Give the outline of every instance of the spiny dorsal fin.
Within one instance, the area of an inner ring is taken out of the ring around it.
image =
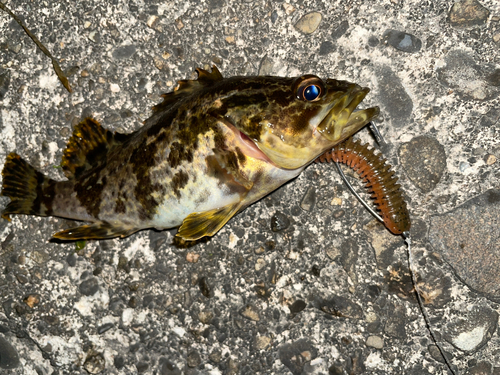
[[[196,240],[206,236],[212,236],[216,233],[226,224],[228,220],[236,214],[243,205],[240,201],[220,208],[198,213],[192,213],[185,218],[176,235],[186,240]]]
[[[85,171],[91,168],[104,160],[109,151],[117,145],[121,144],[130,136],[124,134],[114,133],[105,129],[95,120],[91,118],[86,118],[74,127],[73,134],[69,140],[66,148],[63,153],[61,166],[65,174],[68,178],[76,177]]]
[[[191,94],[197,90],[202,87],[206,87],[211,85],[215,82],[219,81],[223,79],[223,77],[217,67],[213,64],[211,72],[197,67],[196,71],[198,74],[198,78],[195,80],[179,80],[178,85],[173,92],[162,94],[163,102],[153,107],[152,110],[156,112],[167,107],[181,98]]]

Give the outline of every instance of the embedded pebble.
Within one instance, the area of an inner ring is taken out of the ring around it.
[[[476,0],[463,0],[465,1],[455,2],[450,10],[448,19],[451,25],[455,27],[467,27],[484,25],[489,17],[490,11],[486,8],[480,3]]]
[[[500,222],[500,189],[492,189],[470,200],[453,210],[444,214],[433,216],[430,221],[429,240],[435,251],[442,255],[455,271],[458,276],[471,288],[483,294],[494,301],[500,302],[500,255],[498,251],[498,245],[500,241],[500,227],[496,224]]]
[[[279,349],[279,358],[284,365],[294,374],[302,374],[304,370],[306,363],[316,358],[318,354],[318,350],[306,339],[300,339],[292,343],[282,345]]]
[[[307,304],[305,301],[301,300],[296,300],[290,307],[290,312],[293,313],[298,313],[305,309],[307,305]]]
[[[480,66],[475,61],[468,53],[460,50],[454,50],[449,52],[445,58],[446,66],[436,70],[438,79],[444,86],[453,89],[459,96],[465,100],[473,99],[478,101],[489,100],[497,97],[500,92],[496,79],[496,72],[487,66]]]
[[[272,341],[270,337],[266,336],[256,336],[254,342],[254,348],[257,350],[263,350],[267,348],[271,343]]]
[[[249,304],[240,310],[240,314],[244,317],[250,320],[255,321],[259,321],[260,319],[259,312],[257,308],[253,305]]]
[[[443,174],[447,167],[446,154],[442,145],[433,137],[425,135],[416,137],[409,142],[404,144],[400,147],[399,154],[400,161],[413,184],[419,188],[422,192],[427,193],[433,190],[440,181]]]
[[[0,335],[0,368],[5,369],[13,369],[19,366],[20,363],[18,354],[15,348],[5,339],[3,335]]]
[[[382,338],[378,336],[369,336],[366,341],[366,346],[375,348],[376,349],[382,349],[384,345],[384,342]]]
[[[10,74],[8,70],[1,71],[0,69],[0,101],[3,100],[5,96],[8,91],[10,83]]]
[[[88,279],[83,281],[79,286],[79,288],[80,292],[84,295],[89,296],[93,295],[99,290],[98,279],[94,277],[92,277]]]
[[[387,116],[390,120],[392,127],[401,128],[408,126],[413,110],[413,103],[410,97],[406,91],[399,78],[388,66],[383,66],[377,70],[377,77],[380,91],[378,99],[384,107],[385,116]]]
[[[306,192],[304,196],[301,201],[300,206],[304,211],[310,211],[314,208],[316,201],[316,191],[314,187],[310,186]]]
[[[305,15],[297,21],[295,25],[294,25],[296,29],[304,34],[310,34],[314,32],[318,27],[322,19],[322,17],[321,13],[317,12],[312,12]]]
[[[259,69],[259,75],[271,75],[274,67],[274,65],[273,61],[269,58],[268,59],[267,54],[261,61],[261,63]]]
[[[113,58],[119,60],[123,60],[128,59],[133,56],[136,51],[136,46],[134,45],[122,45],[124,46],[117,47],[112,53]]]
[[[447,341],[460,350],[470,353],[477,351],[485,345],[491,339],[497,328],[498,320],[498,313],[486,305],[476,306],[465,312],[463,316],[452,318],[450,323],[446,327],[444,337]]]
[[[290,221],[286,215],[278,211],[278,212],[275,213],[271,219],[271,230],[274,232],[280,232],[288,228],[290,224]]]
[[[335,40],[339,38],[345,34],[349,28],[349,24],[348,20],[343,20],[332,33],[331,35],[334,40]]]
[[[398,50],[409,53],[414,53],[420,51],[422,44],[421,40],[415,36],[411,34],[391,29],[385,31],[383,35],[383,39],[385,42]]]

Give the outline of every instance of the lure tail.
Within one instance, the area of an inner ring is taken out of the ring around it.
[[[51,210],[45,203],[53,200],[53,188],[55,181],[48,178],[31,166],[16,153],[9,153],[2,172],[3,182],[2,190],[0,195],[9,197],[11,201],[4,210],[1,217],[10,221],[9,215],[14,214],[20,214],[46,216],[51,215]]]

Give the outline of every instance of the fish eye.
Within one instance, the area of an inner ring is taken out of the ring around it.
[[[296,83],[297,87],[296,92],[296,97],[301,100],[309,102],[313,102],[319,100],[325,91],[323,83],[318,77],[309,75],[310,76],[306,76],[300,77],[300,81]]]
[[[315,85],[309,85],[304,89],[303,94],[304,99],[308,101],[313,101],[315,100],[319,97],[321,93],[321,89],[319,86]]]

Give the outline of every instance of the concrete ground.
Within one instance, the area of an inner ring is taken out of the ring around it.
[[[107,128],[125,133],[139,128],[163,93],[173,89],[178,79],[195,78],[194,68],[218,65],[223,75],[268,75],[297,76],[305,73],[352,81],[372,89],[363,105],[379,105],[382,111],[377,123],[387,143],[381,150],[400,178],[412,219],[412,251],[418,283],[431,328],[457,374],[500,374],[500,343],[498,321],[500,291],[500,4],[497,0],[435,1],[222,1],[42,1],[15,0],[6,3],[59,60],[74,90],[70,95],[57,80],[50,61],[5,12],[0,12],[0,165],[13,150],[52,178],[64,178],[58,165],[73,127],[83,116],[94,115]],[[297,178],[236,216],[212,239],[187,247],[174,242],[175,231],[143,231],[124,239],[64,244],[48,242],[52,233],[74,224],[62,219],[18,216],[11,221],[0,220],[0,370],[7,374],[448,374],[416,300],[408,270],[405,242],[379,225],[347,189],[332,165],[313,164]],[[372,135],[364,128],[358,137],[373,144]],[[364,187],[351,173],[349,178],[360,192]],[[9,198],[0,197],[0,210],[6,206]]]

